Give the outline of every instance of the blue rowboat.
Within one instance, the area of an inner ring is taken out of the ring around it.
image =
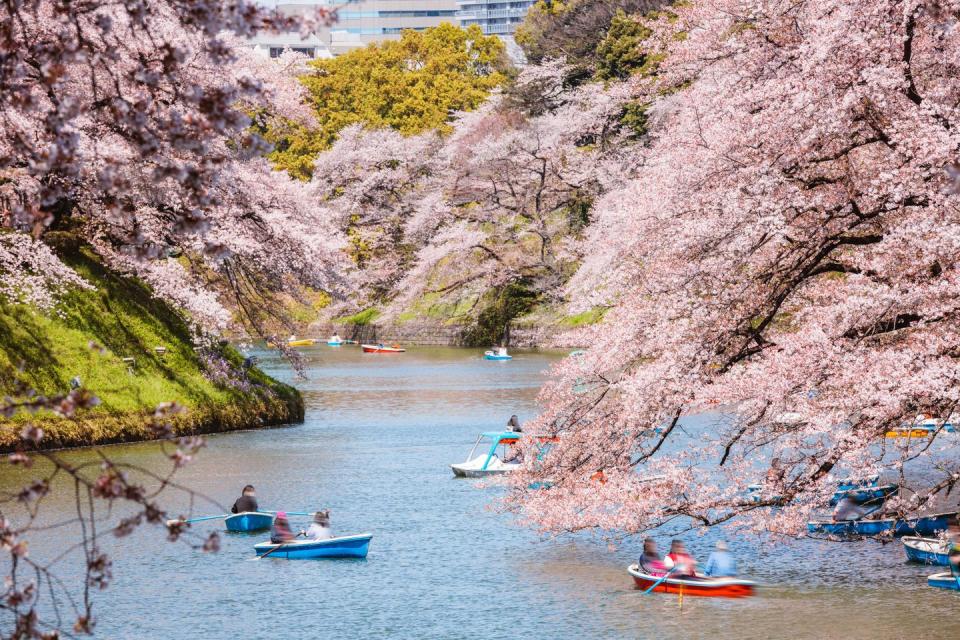
[[[369,545],[373,534],[365,533],[323,540],[296,540],[281,544],[266,542],[256,544],[254,548],[258,556],[262,556],[268,553],[270,558],[302,559],[325,558],[366,558]]]
[[[960,591],[960,577],[952,575],[949,571],[927,576],[928,586],[933,587],[952,590],[956,590]]]
[[[842,488],[836,492],[834,494],[829,502],[830,506],[836,506],[844,497],[850,497],[856,502],[860,504],[870,503],[876,501],[882,501],[894,494],[899,487],[893,483],[888,485],[871,487],[854,487]]]
[[[344,343],[341,341],[327,341],[326,345],[331,346],[340,346]]]
[[[902,540],[905,552],[909,561],[931,565],[948,566],[948,545],[935,538],[909,537],[904,537]]]
[[[508,355],[505,351],[499,352],[489,351],[484,352],[484,357],[486,360],[501,361],[512,360],[512,356]]]
[[[264,530],[270,528],[273,522],[274,516],[268,513],[254,512],[245,512],[230,516],[225,519],[225,524],[228,531],[239,532],[251,532]]]
[[[812,521],[807,524],[808,533],[825,533],[836,536],[875,536],[883,534],[891,534],[898,537],[913,534],[921,536],[933,536],[939,532],[947,529],[949,517],[957,515],[954,513],[944,513],[913,519],[873,519],[838,521]]]

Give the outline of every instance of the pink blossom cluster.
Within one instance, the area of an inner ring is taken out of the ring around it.
[[[677,20],[657,24],[665,55],[657,81],[634,85],[651,100],[651,135],[630,178],[599,197],[583,249],[583,264],[567,287],[568,299],[613,306],[603,323],[582,333],[587,354],[561,363],[541,396],[547,410],[525,428],[560,438],[538,467],[517,478],[509,503],[544,530],[569,531],[595,527],[635,533],[666,523],[706,526],[732,521],[763,531],[798,535],[815,511],[826,507],[839,478],[877,473],[904,488],[888,509],[914,515],[935,504],[959,477],[956,438],[941,427],[960,401],[960,296],[960,209],[951,173],[960,147],[960,81],[956,71],[960,49],[959,8],[943,1],[702,0],[675,7]],[[912,424],[920,413],[942,419],[929,438],[907,443],[883,435]],[[765,484],[759,503],[746,496],[749,483]],[[549,490],[528,489],[536,481],[549,481]]]

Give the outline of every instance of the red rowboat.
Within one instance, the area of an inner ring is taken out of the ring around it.
[[[362,344],[362,351],[366,353],[402,353],[406,350],[397,346],[374,345]]]
[[[678,577],[670,577],[661,581],[653,590],[657,592],[672,593],[683,593],[684,595],[695,596],[734,598],[753,596],[756,584],[752,581],[730,577],[720,578],[698,577],[694,578]],[[633,577],[637,587],[641,589],[648,589],[659,581],[662,576],[647,574],[639,570],[638,565],[634,564],[627,569]]]

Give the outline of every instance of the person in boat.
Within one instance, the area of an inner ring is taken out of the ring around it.
[[[248,484],[243,488],[241,497],[236,500],[231,509],[232,513],[256,512],[259,510],[254,487]]]
[[[663,575],[667,572],[667,568],[660,556],[654,538],[648,537],[644,539],[643,548],[643,552],[638,561],[638,566],[645,574],[659,576]]]
[[[682,576],[696,576],[696,560],[688,553],[684,544],[681,540],[676,539],[672,541],[670,551],[666,557],[664,563],[668,570],[673,569],[673,573]]]
[[[721,540],[717,542],[715,549],[709,556],[704,570],[704,574],[709,577],[732,577],[737,575],[736,563],[732,555],[729,551],[726,542]]]
[[[325,540],[333,538],[332,530],[330,526],[330,513],[328,509],[324,511],[319,511],[314,514],[314,520],[303,534],[309,539],[314,540]]]
[[[342,341],[338,333],[334,333],[330,338],[330,342],[338,343]]]
[[[276,544],[280,544],[291,541],[295,537],[290,528],[290,525],[285,512],[281,511],[277,513],[271,528],[271,543]]]
[[[522,432],[522,430],[518,418],[519,417],[515,414],[510,417],[507,423],[506,428],[507,431]]]
[[[834,509],[833,516],[834,522],[841,521],[848,521],[861,519],[865,516],[873,511],[873,509],[857,501],[852,493],[842,497]]]

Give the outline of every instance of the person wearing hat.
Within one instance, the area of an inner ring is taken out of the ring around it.
[[[717,542],[715,550],[711,553],[707,561],[704,571],[705,575],[711,577],[732,577],[737,575],[736,563],[724,540]]]
[[[271,528],[271,543],[276,544],[280,544],[291,541],[295,537],[290,528],[286,512],[281,511],[277,513]]]

